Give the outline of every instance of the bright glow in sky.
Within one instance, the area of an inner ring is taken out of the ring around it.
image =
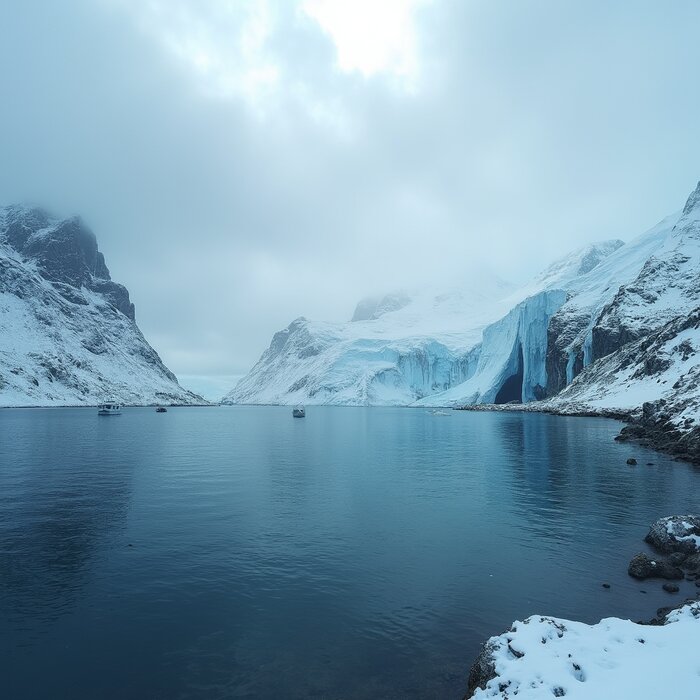
[[[305,13],[314,18],[335,43],[338,67],[345,72],[357,71],[366,77],[379,73],[394,74],[412,84],[419,73],[419,60],[417,42],[416,17],[418,8],[427,4],[428,0],[347,0],[305,0],[302,6]]]

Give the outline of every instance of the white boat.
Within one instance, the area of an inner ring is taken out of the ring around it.
[[[116,402],[112,401],[108,401],[98,406],[98,415],[121,415],[121,405]]]
[[[293,417],[298,418],[304,418],[305,416],[305,408],[302,406],[297,406],[293,408]]]

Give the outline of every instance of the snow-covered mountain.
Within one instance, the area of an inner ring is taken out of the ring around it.
[[[223,400],[227,403],[326,403],[356,405],[376,404],[404,405],[464,380],[474,372],[476,357],[469,351],[479,343],[481,330],[508,308],[507,298],[512,288],[497,279],[483,280],[471,289],[439,294],[433,291],[408,294],[403,292],[359,303],[351,321],[346,323],[313,322],[303,318],[296,319],[286,328],[275,334],[269,347],[255,366]]]
[[[529,401],[554,396],[570,383],[584,368],[631,342],[641,338],[678,316],[686,317],[700,301],[700,236],[698,194],[697,190],[691,194],[683,211],[668,217],[644,234],[613,250],[582,275],[561,280],[548,289],[530,296],[505,317],[485,330],[479,367],[469,380],[429,400],[448,405],[513,401]]]
[[[0,406],[31,406],[96,404],[110,397],[127,404],[182,403],[203,403],[201,398],[183,389],[142,335],[135,322],[134,306],[125,287],[112,281],[103,256],[98,249],[95,236],[79,218],[53,219],[40,209],[21,206],[0,207]]]
[[[484,377],[484,366],[489,355],[489,331],[499,319],[506,319],[506,335],[523,324],[539,323],[543,330],[539,342],[546,342],[547,321],[566,300],[567,296],[561,289],[584,274],[622,245],[622,241],[609,241],[587,246],[552,265],[529,284],[519,289],[485,273],[473,273],[462,289],[440,293],[436,290],[394,293],[380,298],[365,299],[359,303],[350,323],[322,323],[300,318],[275,335],[269,347],[254,367],[223,400],[227,403],[292,403],[367,405],[408,405],[420,400],[444,404],[443,393],[455,386],[463,386],[477,375]],[[536,387],[546,383],[543,376],[545,351],[542,351],[542,368],[528,373],[528,398],[538,398]],[[528,307],[522,320],[511,323],[513,313],[518,314],[519,305],[526,297],[542,295],[539,310]],[[536,354],[537,349],[526,344],[526,352]],[[507,355],[502,359],[505,367],[509,359]],[[499,347],[506,347],[501,337]]]
[[[480,279],[458,293],[417,295],[403,292],[360,302],[350,323],[333,324],[312,322],[300,317],[277,335],[249,374],[223,400],[228,403],[292,403],[457,405],[532,401],[556,396],[586,368],[676,320],[681,324],[700,303],[700,184],[681,211],[670,216],[645,233],[627,243],[612,241],[591,245],[556,262],[526,286],[515,290],[494,280]],[[655,400],[662,398],[661,382],[657,391],[642,392]],[[630,407],[620,388],[620,406]],[[584,386],[590,371],[575,386]]]

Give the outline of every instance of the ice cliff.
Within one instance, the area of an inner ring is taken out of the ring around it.
[[[630,406],[633,396],[646,396],[649,401],[667,398],[662,382],[648,382],[634,394],[618,373],[592,384],[593,371],[583,371],[677,320],[682,323],[700,304],[700,184],[687,200],[685,207],[630,242],[611,241],[590,245],[559,260],[518,290],[485,278],[455,293],[430,295],[401,292],[360,302],[350,323],[326,324],[299,319],[278,334],[252,370],[223,400],[229,403],[330,403],[345,404],[450,405],[527,402],[555,397],[567,387],[556,407],[569,400],[593,406],[591,395],[607,397],[602,403]],[[611,392],[618,386],[617,399]],[[639,352],[651,352],[640,345]]]
[[[589,245],[556,262],[525,287],[516,288],[488,275],[472,276],[461,290],[402,292],[360,301],[350,323],[329,324],[300,318],[276,334],[257,364],[222,401],[226,403],[310,403],[364,405],[408,405],[417,402],[440,405],[465,401],[530,400],[543,397],[546,383],[545,365],[548,321],[567,299],[566,286],[590,270],[623,244],[620,240]],[[517,377],[522,376],[522,390]]]
[[[128,404],[179,403],[202,402],[199,397],[183,389],[142,335],[135,321],[135,311],[126,288],[112,280],[94,235],[79,218],[56,220],[40,209],[21,206],[0,207],[0,406],[77,405],[99,403],[109,397]]]

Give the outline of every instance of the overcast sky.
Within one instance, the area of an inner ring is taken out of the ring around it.
[[[253,364],[276,331],[298,316],[330,320],[348,319],[359,297],[425,282],[457,284],[475,267],[488,267],[506,279],[525,280],[551,260],[587,242],[614,237],[629,239],[679,207],[700,177],[700,91],[698,87],[700,2],[465,0],[21,0],[0,2],[0,203],[30,200],[63,215],[80,213],[95,232],[114,279],[129,287],[142,331],[175,373],[213,395]]]

